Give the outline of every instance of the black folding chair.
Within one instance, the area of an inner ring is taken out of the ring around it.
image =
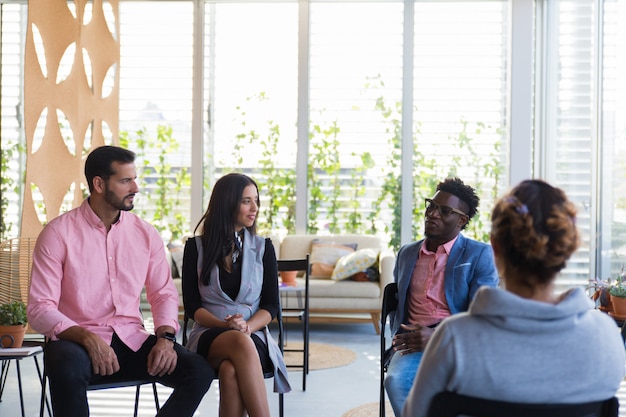
[[[540,404],[516,403],[485,399],[462,395],[452,392],[446,391],[438,394],[432,399],[427,417],[455,417],[459,416],[486,417],[618,417],[619,402],[617,398],[613,397],[603,401],[569,404]]]
[[[384,380],[392,353],[391,347],[387,347],[385,331],[386,329],[386,324],[389,314],[395,311],[397,307],[398,301],[397,297],[398,291],[397,283],[393,282],[386,285],[384,292],[381,312],[380,341],[380,389],[379,412],[379,417],[385,417],[385,395]]]
[[[136,387],[135,394],[134,412],[132,416],[137,417],[138,411],[140,392],[141,386],[151,384],[154,396],[155,406],[157,413],[160,409],[160,405],[157,391],[156,382],[145,380],[122,380],[118,381],[115,381],[104,383],[88,385],[87,390],[90,391],[129,387]],[[45,366],[45,358],[44,360],[44,371],[42,379],[42,387],[40,403],[40,417],[43,417],[44,413],[44,405],[47,401],[46,387],[47,377]],[[44,356],[45,354],[45,347],[44,349]]]
[[[283,316],[292,317],[298,317],[302,323],[302,333],[303,345],[302,349],[296,348],[284,348],[284,352],[294,352],[303,354],[302,364],[289,365],[288,368],[298,368],[302,369],[302,390],[306,391],[306,377],[309,372],[309,278],[310,270],[309,253],[306,258],[298,259],[278,259],[278,272],[291,271],[304,271],[303,277],[304,281],[304,287],[303,302],[301,306],[295,307],[289,307],[281,308]]]

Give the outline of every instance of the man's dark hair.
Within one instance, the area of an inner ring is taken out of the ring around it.
[[[93,180],[97,175],[106,181],[115,173],[112,168],[112,162],[129,163],[134,162],[136,156],[134,152],[117,146],[102,146],[93,150],[86,159],[85,164],[84,171],[90,192],[93,192]]]
[[[469,218],[468,223],[475,216],[480,200],[476,194],[474,188],[468,185],[465,185],[462,180],[457,177],[452,178],[448,178],[441,182],[437,186],[437,191],[441,191],[449,193],[460,199],[467,207],[466,212]]]

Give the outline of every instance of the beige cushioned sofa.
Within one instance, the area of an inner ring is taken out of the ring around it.
[[[344,234],[342,235],[287,235],[278,242],[277,237],[272,237],[278,259],[297,259],[306,257],[307,253],[311,254],[314,241],[329,242],[340,244],[357,244],[356,250],[370,248],[375,250],[379,253],[378,260],[379,280],[374,282],[368,281],[364,282],[347,279],[339,280],[334,280],[329,277],[314,277],[310,279],[309,299],[311,320],[343,321],[371,321],[375,328],[377,335],[380,330],[380,314],[384,289],[387,284],[393,281],[393,269],[395,265],[395,256],[393,251],[383,246],[379,238],[372,235]],[[284,307],[297,307],[297,298],[292,296],[283,298]],[[303,284],[302,278],[298,277],[299,283]]]

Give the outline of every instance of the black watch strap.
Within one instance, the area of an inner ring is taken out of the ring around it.
[[[168,340],[174,343],[176,343],[177,342],[175,334],[168,332],[164,332],[160,337]]]

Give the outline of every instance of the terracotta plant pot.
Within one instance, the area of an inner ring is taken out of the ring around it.
[[[22,347],[23,342],[25,334],[27,327],[26,325],[14,325],[10,326],[0,326],[0,346],[4,348],[17,348]]]
[[[618,297],[611,295],[611,303],[613,307],[613,310],[616,316],[622,317],[626,316],[626,298],[622,297]]]
[[[280,274],[282,284],[288,286],[296,286],[297,284],[296,280],[297,272],[299,271],[282,271],[278,274]]]

